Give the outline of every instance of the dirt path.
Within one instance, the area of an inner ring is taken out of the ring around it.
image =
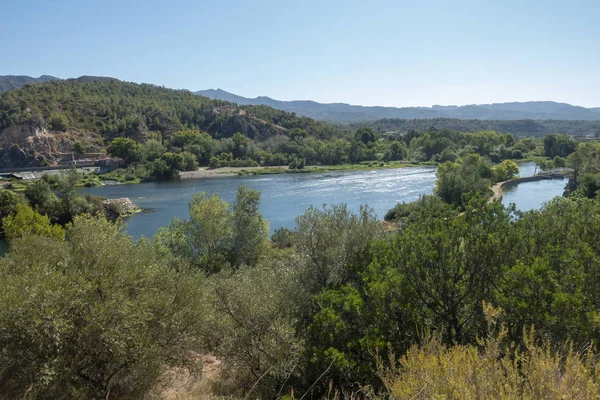
[[[495,184],[491,187],[493,194],[488,201],[488,203],[493,203],[493,202],[501,200],[503,195],[502,189],[502,185],[507,182],[499,182]]]

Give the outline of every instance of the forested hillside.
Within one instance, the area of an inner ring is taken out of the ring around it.
[[[316,138],[329,139],[341,135],[340,131],[330,125],[264,106],[252,107],[239,107],[223,101],[212,100],[181,90],[171,90],[150,85],[122,82],[112,78],[83,77],[74,80],[58,81],[25,86],[21,89],[0,94],[0,141],[6,160],[14,160],[13,166],[37,165],[52,159],[53,154],[73,151],[76,142],[80,143],[79,149],[102,152],[115,137],[126,137],[142,143],[150,139],[160,142],[168,140],[174,132],[190,129],[208,132],[213,139],[226,139],[238,132],[249,139],[259,142],[281,135],[294,128],[302,129],[303,135]],[[15,144],[21,147],[15,150]]]
[[[463,119],[445,118],[421,119],[394,119],[388,118],[369,123],[375,130],[383,132],[394,131],[425,130],[431,127],[438,129],[448,129],[466,132],[475,132],[483,130],[493,130],[504,133],[509,133],[521,136],[528,136],[541,137],[551,133],[557,133],[575,136],[600,136],[600,121],[570,120],[536,120],[532,119],[500,120]],[[363,124],[356,124],[351,126],[360,126]]]
[[[73,80],[57,81],[36,85],[29,85],[21,89],[0,95],[0,129],[23,123],[43,124],[47,123],[50,129],[61,131],[74,130],[94,132],[105,138],[120,136],[143,136],[152,131],[158,131],[167,137],[170,133],[189,127],[199,128],[212,134],[216,137],[229,137],[239,131],[251,138],[265,138],[279,133],[284,128],[302,127],[314,135],[327,136],[335,132],[332,127],[304,118],[298,118],[288,113],[273,110],[266,107],[254,107],[250,112],[222,101],[212,100],[194,95],[187,91],[161,88],[150,85],[129,83],[107,78],[82,78]]]

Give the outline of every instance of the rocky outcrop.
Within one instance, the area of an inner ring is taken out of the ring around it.
[[[0,148],[0,169],[2,169],[36,167],[44,165],[46,162],[45,158],[34,151],[29,149],[24,149],[16,144],[10,144]]]
[[[28,141],[29,138],[39,137],[47,134],[47,131],[43,128],[35,126],[31,124],[24,124],[22,125],[17,125],[11,126],[0,131],[0,146],[11,144],[22,144]]]
[[[116,199],[107,199],[103,201],[103,205],[105,214],[107,219],[112,220],[127,216],[132,215],[141,211],[141,209],[137,206],[128,198],[118,198]]]

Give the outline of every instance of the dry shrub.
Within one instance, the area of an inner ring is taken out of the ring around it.
[[[389,364],[395,367],[384,369],[380,367],[380,375],[392,399],[591,399],[600,397],[600,382],[598,357],[589,350],[583,353],[574,352],[570,343],[557,350],[553,350],[549,341],[541,345],[535,343],[533,328],[524,334],[523,349],[518,349],[512,344],[503,344],[506,332],[503,326],[486,340],[480,341],[480,346],[473,345],[445,347],[434,339],[422,347],[414,346],[397,362],[392,358]],[[490,322],[489,308],[486,313]]]

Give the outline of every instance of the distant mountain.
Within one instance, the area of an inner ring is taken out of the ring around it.
[[[60,79],[55,77],[47,75],[43,75],[38,78],[28,76],[8,75],[6,76],[0,76],[0,92],[2,92],[21,88],[27,84],[42,83]]]
[[[480,105],[417,107],[406,107],[402,108],[374,106],[359,106],[342,103],[335,103],[325,104],[312,101],[282,101],[263,96],[255,98],[247,98],[230,93],[220,89],[201,90],[195,93],[212,99],[223,100],[236,103],[240,105],[267,105],[271,107],[324,121],[354,123],[372,121],[385,118],[404,119],[422,119],[445,118],[494,120],[519,120],[523,119],[546,120],[600,120],[600,108],[586,108],[563,103],[543,101],[499,103]]]

